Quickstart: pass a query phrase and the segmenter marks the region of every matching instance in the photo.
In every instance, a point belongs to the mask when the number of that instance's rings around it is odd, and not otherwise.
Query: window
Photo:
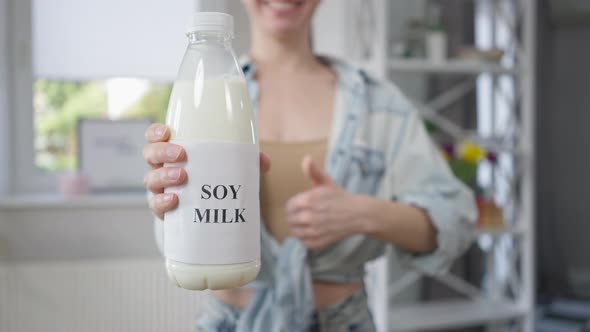
[[[243,53],[248,48],[248,21],[241,2],[216,0],[204,1],[182,0],[165,1],[157,0],[50,0],[1,0],[0,20],[6,25],[6,46],[2,50],[8,60],[6,85],[10,87],[7,112],[0,112],[0,124],[10,129],[10,141],[13,148],[9,150],[0,144],[0,158],[9,160],[7,173],[0,169],[0,190],[17,194],[55,192],[57,172],[76,168],[76,121],[83,117],[116,119],[135,118],[147,118],[157,121],[163,121],[170,88],[187,43],[184,32],[196,5],[203,10],[226,10],[235,16],[237,41],[235,45],[237,53]]]
[[[128,0],[124,1],[110,0],[7,0],[10,4],[6,19],[9,45],[3,51],[9,53],[10,114],[7,115],[10,122],[12,149],[9,190],[16,193],[54,192],[56,187],[56,172],[76,168],[76,126],[80,118],[103,118],[108,119],[147,118],[157,121],[163,121],[171,86],[187,43],[184,33],[195,5],[195,1]]]
[[[34,163],[36,167],[45,172],[69,170],[77,168],[77,124],[80,119],[97,118],[116,120],[134,118],[145,118],[160,122],[164,121],[172,81],[186,43],[183,33],[192,9],[190,1],[179,1],[167,2],[138,0],[121,2],[113,0],[107,1],[87,0],[83,1],[61,0],[53,1],[33,0],[31,9],[33,32],[33,107]]]
[[[97,118],[116,120],[137,118],[148,119],[157,122],[164,122],[168,99],[171,91],[171,84],[165,83],[156,83],[143,79],[114,78],[109,80],[80,82],[74,81],[61,81],[38,79],[34,85],[34,111],[35,165],[42,170],[51,172],[75,169],[77,165],[77,124],[80,119]]]

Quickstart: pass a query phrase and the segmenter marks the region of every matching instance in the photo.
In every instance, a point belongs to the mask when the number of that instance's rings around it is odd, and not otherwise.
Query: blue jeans
[[[310,332],[374,332],[376,329],[370,312],[366,304],[366,294],[364,289],[360,289],[350,296],[335,304],[326,308],[315,311],[309,331]]]

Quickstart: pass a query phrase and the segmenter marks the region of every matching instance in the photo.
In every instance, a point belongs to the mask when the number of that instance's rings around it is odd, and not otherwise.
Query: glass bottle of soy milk
[[[188,33],[189,43],[170,97],[166,123],[172,130],[171,143],[183,146],[187,154],[187,162],[171,166],[180,166],[186,169],[188,176],[187,184],[166,190],[179,196],[179,206],[174,210],[166,213],[164,225],[164,251],[169,278],[180,287],[193,290],[224,289],[242,286],[255,278],[260,268],[259,158],[259,151],[253,111],[244,76],[237,62],[231,43],[234,35],[233,16],[224,13],[210,12],[200,12],[194,14]]]

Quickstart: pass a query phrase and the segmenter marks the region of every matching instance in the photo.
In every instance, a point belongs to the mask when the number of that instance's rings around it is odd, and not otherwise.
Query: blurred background
[[[368,267],[367,279],[372,309],[380,331],[590,331],[590,211],[584,203],[590,195],[590,182],[584,172],[590,169],[590,156],[586,154],[590,119],[590,2],[586,0],[323,0],[314,22],[313,41],[316,52],[342,58],[400,86],[422,112],[427,126],[456,175],[477,193],[480,216],[473,247],[455,263],[451,273],[432,278],[416,272],[399,273],[390,254]],[[197,4],[194,0],[0,0],[0,332],[75,331],[191,331],[202,302],[199,294],[177,289],[165,277],[163,264],[153,238],[152,219],[142,185],[144,167],[141,156],[143,132],[150,122],[163,122],[173,80],[186,44],[184,29]],[[240,55],[248,52],[249,23],[239,0],[214,1],[218,9],[235,15],[237,36],[234,45]]]

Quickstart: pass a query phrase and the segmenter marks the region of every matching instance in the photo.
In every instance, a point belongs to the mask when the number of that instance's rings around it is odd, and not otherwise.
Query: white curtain
[[[32,0],[34,72],[36,77],[63,80],[91,80],[115,77],[130,77],[164,81],[173,80],[187,43],[185,31],[197,1],[190,0]]]

